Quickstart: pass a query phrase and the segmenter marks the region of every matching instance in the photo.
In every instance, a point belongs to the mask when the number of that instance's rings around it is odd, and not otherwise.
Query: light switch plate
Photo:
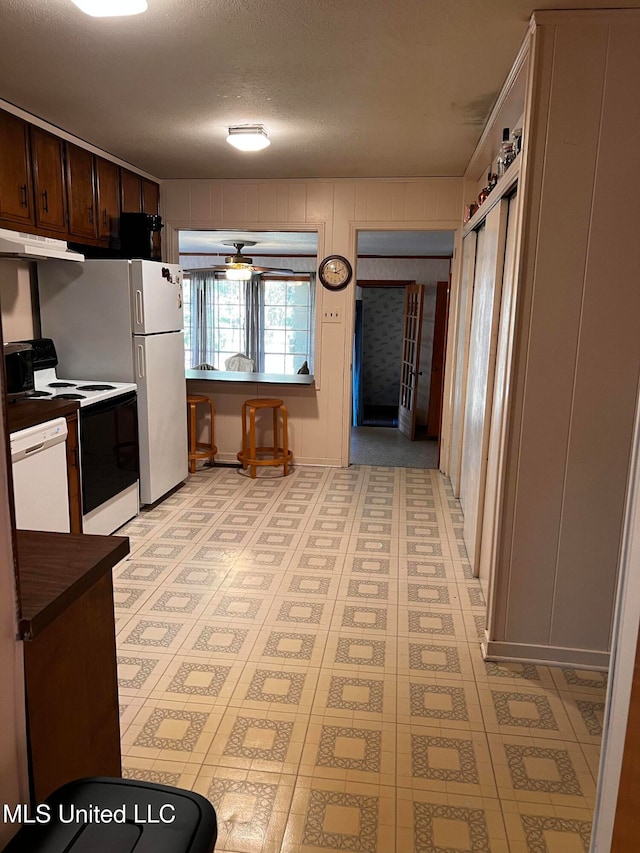
[[[330,323],[340,323],[342,320],[342,312],[337,309],[325,309],[323,312],[323,322]]]

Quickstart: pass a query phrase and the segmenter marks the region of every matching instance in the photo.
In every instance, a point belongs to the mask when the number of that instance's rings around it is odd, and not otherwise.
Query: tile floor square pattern
[[[232,468],[202,468],[159,506],[144,511],[119,532],[130,537],[131,555],[114,569],[123,765],[125,777],[193,789],[208,797],[217,809],[220,832],[216,853],[510,853],[584,853],[588,850],[607,680],[605,674],[569,668],[484,662],[478,645],[487,607],[479,582],[472,576],[461,536],[463,516],[448,481],[435,470],[354,466],[348,469],[296,468],[287,478],[264,476],[253,482]]]

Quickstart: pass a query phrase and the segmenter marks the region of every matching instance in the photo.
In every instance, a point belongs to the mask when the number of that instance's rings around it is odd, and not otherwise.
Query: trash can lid
[[[50,822],[24,826],[6,849],[6,853],[133,853],[200,853],[212,853],[217,835],[215,810],[209,801],[197,793],[167,786],[134,780],[102,777],[92,777],[70,783],[60,788],[47,798],[42,814],[48,812]]]

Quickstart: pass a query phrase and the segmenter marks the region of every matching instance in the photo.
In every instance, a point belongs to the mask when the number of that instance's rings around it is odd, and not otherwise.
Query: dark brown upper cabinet
[[[96,165],[98,213],[97,218],[98,238],[102,240],[108,240],[117,233],[117,223],[120,211],[120,192],[119,167],[110,161],[96,156]]]
[[[142,213],[142,180],[140,176],[125,169],[121,169],[121,212]]]
[[[21,225],[33,225],[35,218],[33,200],[33,188],[30,153],[29,124],[16,116],[5,112],[0,112],[0,220]]]
[[[31,141],[33,156],[35,202],[35,225],[47,231],[67,233],[67,207],[64,162],[64,141],[38,127],[31,125]]]
[[[157,215],[159,210],[159,185],[146,179],[142,179],[142,212],[149,214]]]
[[[69,221],[69,235],[80,238],[95,238],[97,234],[96,215],[96,196],[95,189],[94,156],[91,152],[67,142],[66,147],[66,167]]]

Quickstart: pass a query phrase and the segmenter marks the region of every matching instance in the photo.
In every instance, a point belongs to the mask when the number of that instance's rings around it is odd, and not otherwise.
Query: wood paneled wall
[[[640,245],[636,235],[638,140],[640,136],[640,112],[630,108],[632,85],[640,82],[640,10],[536,13],[535,58],[526,187],[524,199],[522,250],[509,421],[505,458],[505,489],[502,504],[490,654],[567,661],[597,666],[607,664],[640,364],[640,338],[638,334]]]
[[[319,180],[211,181],[168,180],[162,183],[162,213],[166,226],[167,261],[178,261],[178,228],[260,230],[318,230],[318,258],[337,253],[348,257],[354,267],[353,281],[345,291],[332,293],[317,285],[316,366],[317,389],[313,390],[250,385],[215,394],[216,416],[216,440],[223,460],[234,458],[240,442],[240,407],[243,399],[260,394],[282,396],[288,406],[294,454],[299,462],[335,466],[347,464],[349,446],[351,357],[355,303],[356,257],[357,230],[456,230],[460,224],[462,205],[462,178],[430,178],[426,179]],[[321,323],[324,308],[342,311],[341,323]],[[211,386],[201,382],[193,390],[199,393],[211,392]]]

